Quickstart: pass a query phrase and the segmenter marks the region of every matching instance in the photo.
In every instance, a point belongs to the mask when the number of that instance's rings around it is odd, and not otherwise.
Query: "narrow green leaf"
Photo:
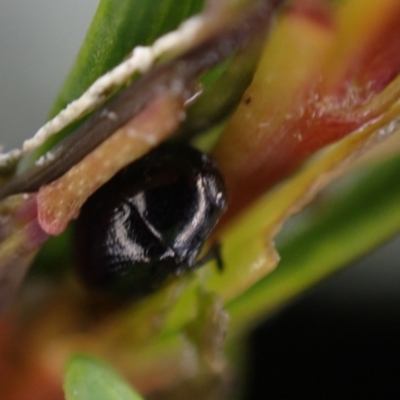
[[[79,355],[75,355],[67,362],[64,386],[65,395],[67,400],[140,400],[141,398],[127,383],[108,366],[87,356]]]
[[[159,36],[174,29],[184,20],[191,15],[200,11],[205,0],[101,0],[82,47],[75,62],[53,107],[51,115],[56,114],[71,101],[81,95],[96,79],[121,62],[136,45],[149,45]]]
[[[311,214],[301,229],[278,245],[281,261],[273,272],[261,280],[245,293],[226,305],[232,319],[231,329],[233,333],[241,331],[243,327],[247,330],[262,317],[277,310],[294,297],[345,266],[349,263],[382,243],[400,231],[400,188],[398,181],[400,166],[400,157],[397,156],[369,169],[356,177],[350,177],[353,181],[346,190],[342,190],[332,196],[323,209]]]
[[[72,101],[80,97],[95,80],[120,63],[129,53],[135,47],[139,45],[150,45],[160,36],[176,28],[188,17],[201,11],[205,0],[101,0],[91,24],[84,42],[57,98],[50,112],[50,117],[54,116]],[[65,129],[49,140],[25,162],[24,169],[77,127],[81,123],[78,121]]]

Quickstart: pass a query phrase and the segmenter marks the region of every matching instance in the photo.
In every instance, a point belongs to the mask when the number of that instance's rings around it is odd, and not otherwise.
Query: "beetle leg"
[[[217,265],[217,269],[222,273],[224,269],[224,265],[221,253],[221,243],[219,242],[215,242],[207,252],[201,259],[197,260],[193,266],[194,270],[201,267],[210,261],[213,260],[215,261]]]

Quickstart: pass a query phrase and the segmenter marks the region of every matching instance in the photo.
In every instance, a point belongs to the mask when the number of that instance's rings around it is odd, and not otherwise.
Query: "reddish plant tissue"
[[[345,66],[340,78],[332,83],[332,73],[328,64],[317,76],[316,82],[311,82],[301,89],[301,93],[293,93],[298,98],[293,104],[288,118],[269,131],[260,124],[252,134],[258,138],[257,146],[241,152],[240,158],[227,157],[223,148],[227,144],[222,140],[217,147],[214,154],[221,167],[226,180],[231,199],[230,207],[225,217],[225,221],[243,209],[251,202],[295,171],[306,159],[320,149],[344,137],[380,115],[381,109],[369,107],[369,103],[398,76],[400,69],[400,6],[382,22],[380,31],[343,62]],[[290,13],[293,17],[310,19],[310,23],[323,25],[325,30],[334,25],[328,22],[327,8],[321,7],[321,2],[307,0],[306,5],[294,7]],[[245,94],[241,106],[251,108],[254,99]],[[266,110],[265,115],[271,114],[275,111]],[[225,137],[229,138],[229,131]]]
[[[374,38],[370,46],[363,52],[356,57],[351,68],[349,68],[349,75],[348,80],[361,87],[369,87],[373,93],[378,93],[383,89],[398,75],[400,68],[400,9],[398,12],[390,16],[391,17],[382,33]]]

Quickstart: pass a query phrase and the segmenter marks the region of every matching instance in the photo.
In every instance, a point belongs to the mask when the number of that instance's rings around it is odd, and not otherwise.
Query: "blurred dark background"
[[[361,260],[311,291],[257,329],[251,337],[250,370],[247,398],[284,399],[381,399],[400,398],[400,267],[400,239],[395,239],[369,256]],[[15,0],[11,2],[0,1],[0,111],[1,125],[0,143],[8,149],[18,146],[35,132],[45,120],[47,113],[58,90],[75,57],[97,5],[98,0],[37,0],[30,2],[23,0]]]
[[[400,320],[399,316],[400,304],[399,288],[400,284],[399,251],[400,239],[395,239],[372,254],[355,263],[304,295],[285,309],[258,327],[250,337],[249,367],[246,398],[277,399],[325,399],[398,399],[400,395]]]

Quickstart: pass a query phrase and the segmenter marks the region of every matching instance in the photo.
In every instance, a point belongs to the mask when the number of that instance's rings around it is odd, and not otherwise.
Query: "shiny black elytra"
[[[223,179],[215,164],[210,157],[186,145],[176,144],[163,144],[141,159],[126,167],[88,199],[82,209],[76,225],[76,236],[78,251],[78,272],[88,288],[125,298],[130,297],[137,298],[157,289],[172,275],[178,275],[199,265],[195,261],[205,241],[215,226],[226,205],[226,194]]]

